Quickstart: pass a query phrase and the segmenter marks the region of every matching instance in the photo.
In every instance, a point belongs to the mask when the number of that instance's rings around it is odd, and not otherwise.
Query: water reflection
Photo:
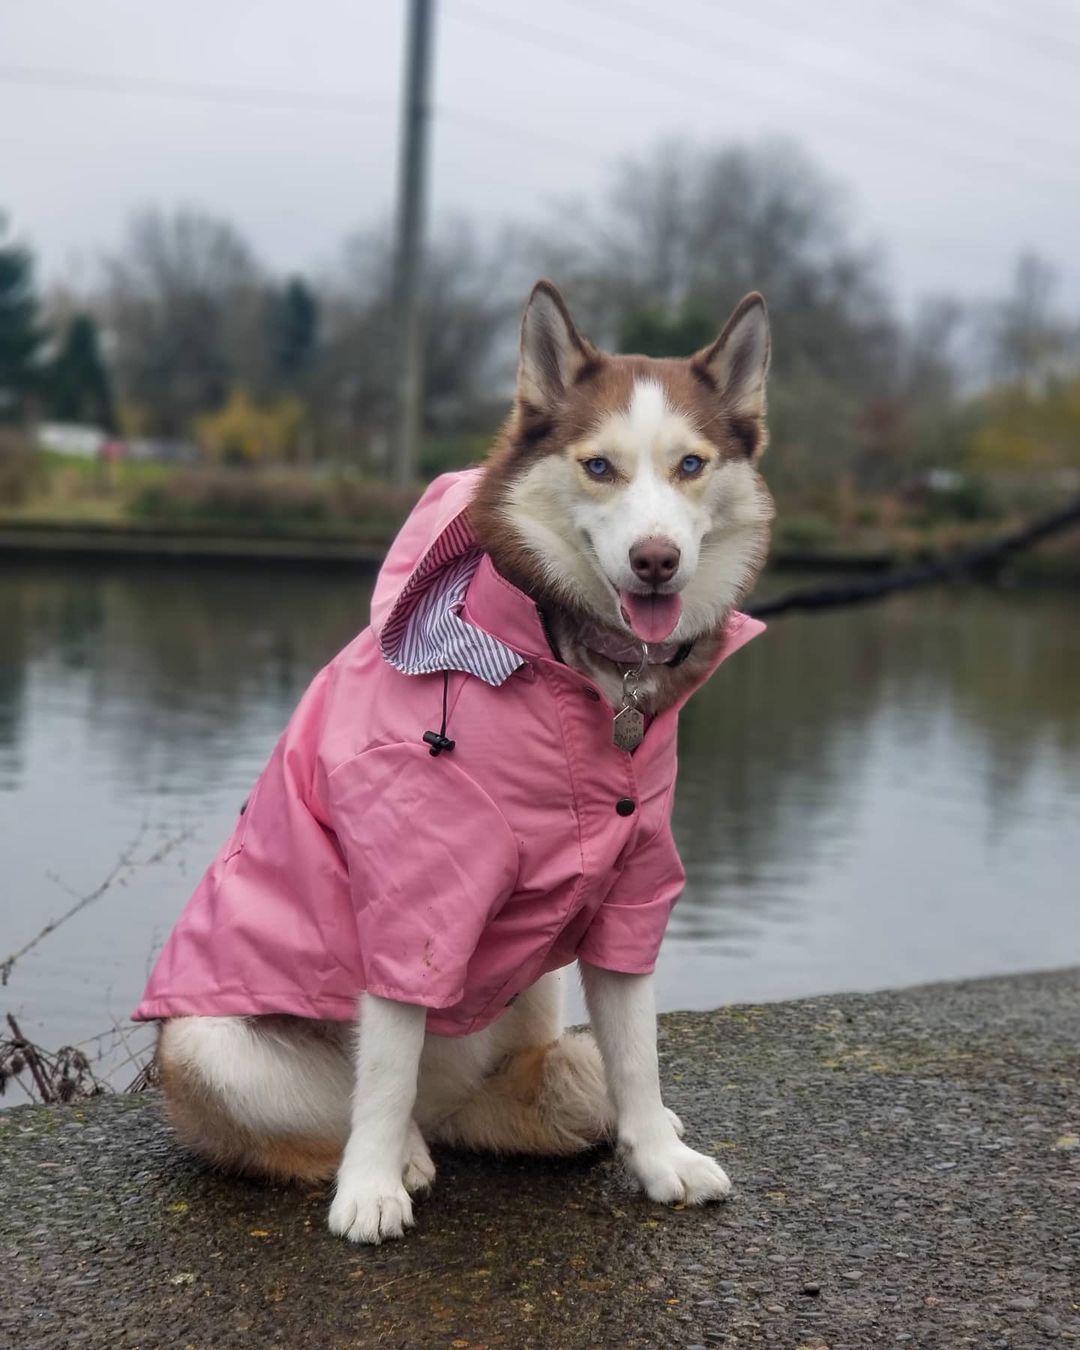
[[[119,790],[159,789],[165,768],[172,763],[187,784],[210,784],[221,776],[220,757],[245,744],[269,711],[290,707],[315,669],[366,621],[369,584],[337,574],[284,576],[274,572],[183,571],[158,566],[135,576],[115,570],[28,571],[0,581],[0,611],[6,619],[2,671],[13,696],[3,704],[10,742],[17,744],[26,702],[20,691],[32,666],[39,688],[59,715],[81,714],[96,753],[112,765]]]
[[[1070,880],[1080,860],[1075,820],[1080,778],[1080,631],[1069,595],[997,596],[975,592],[913,595],[862,609],[782,619],[724,668],[684,714],[676,830],[689,877],[660,969],[665,1006],[704,1006],[735,997],[767,997],[1080,960],[1080,936]],[[0,878],[4,895],[0,959],[66,905],[50,871],[78,890],[93,887],[143,823],[151,841],[190,827],[193,840],[50,938],[18,967],[3,1000],[51,1041],[97,1031],[127,1012],[139,991],[150,951],[161,940],[311,675],[365,621],[369,585],[341,571],[7,565],[0,576]]]

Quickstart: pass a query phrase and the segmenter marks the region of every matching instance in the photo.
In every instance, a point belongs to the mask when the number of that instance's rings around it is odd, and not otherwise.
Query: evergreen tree
[[[294,277],[287,282],[282,291],[275,296],[271,313],[272,335],[272,348],[277,372],[289,382],[308,370],[315,350],[318,333],[319,316],[317,299],[302,278]]]
[[[626,319],[619,330],[618,351],[657,357],[685,357],[710,344],[716,336],[716,323],[711,315],[688,307],[673,317],[654,307],[637,310]]]
[[[51,416],[58,420],[92,424],[111,431],[115,428],[114,404],[109,374],[101,356],[96,322],[89,314],[77,314],[71,321],[60,350],[45,372],[46,403]]]
[[[0,420],[21,421],[27,411],[29,397],[37,382],[38,373],[37,356],[44,336],[38,326],[38,303],[34,288],[32,254],[6,237],[6,221],[0,215]]]

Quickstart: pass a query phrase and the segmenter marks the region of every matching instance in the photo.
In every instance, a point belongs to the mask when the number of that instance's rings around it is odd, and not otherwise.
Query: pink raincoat
[[[580,958],[614,971],[651,972],[684,875],[670,829],[676,770],[677,707],[656,716],[632,755],[612,745],[612,708],[592,682],[554,658],[535,602],[502,578],[475,543],[466,514],[479,471],[443,476],[428,489],[390,550],[374,591],[372,624],[315,677],[272,754],[230,839],[202,879],[156,964],[135,1018],[283,1013],[336,1020],[353,1019],[361,991],[427,1007],[430,1031],[457,1036],[486,1026],[542,974]],[[764,625],[735,613],[715,666],[759,632]],[[447,667],[448,734],[455,748],[433,757],[422,734],[440,729]]]

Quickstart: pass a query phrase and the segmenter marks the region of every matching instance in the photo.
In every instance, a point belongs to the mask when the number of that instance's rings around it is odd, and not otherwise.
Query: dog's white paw
[[[659,1203],[699,1205],[723,1199],[731,1190],[730,1179],[715,1160],[691,1149],[675,1137],[664,1141],[631,1148],[626,1155],[627,1166],[651,1200]]]
[[[358,1243],[377,1244],[387,1239],[403,1237],[405,1229],[413,1225],[412,1201],[402,1179],[394,1176],[383,1177],[370,1173],[350,1173],[343,1170],[338,1176],[336,1192],[329,1212],[329,1227],[333,1233]]]
[[[430,1188],[435,1179],[436,1169],[427,1146],[417,1125],[411,1122],[406,1147],[406,1154],[403,1172],[403,1185],[410,1194],[416,1194]]]

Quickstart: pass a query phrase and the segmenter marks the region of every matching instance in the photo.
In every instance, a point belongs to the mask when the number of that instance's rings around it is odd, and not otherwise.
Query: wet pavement
[[[154,1095],[109,1098],[74,1108],[19,1108],[0,1116],[0,1345],[116,1347],[431,1347],[762,1346],[842,1349],[877,1345],[1018,1347],[1080,1341],[1080,970],[672,1016],[661,1019],[666,1099],[688,1124],[688,1141],[719,1156],[736,1185],[730,1202],[704,1211],[665,1210],[634,1195],[606,1151],[568,1164],[437,1154],[439,1177],[408,1239],[377,1249],[353,1248],[325,1230],[327,1196],[214,1176],[177,1149]]]

